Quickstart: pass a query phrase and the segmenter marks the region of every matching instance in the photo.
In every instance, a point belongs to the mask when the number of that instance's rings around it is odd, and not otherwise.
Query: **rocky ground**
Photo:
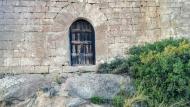
[[[106,99],[111,99],[121,90],[121,86],[125,88],[126,93],[132,93],[133,89],[132,85],[131,84],[131,79],[127,76],[123,77],[123,76],[108,74],[101,74],[86,73],[82,74],[48,74],[44,75],[38,74],[34,74],[12,75],[2,75],[0,78],[0,107],[107,107],[111,105],[95,105],[91,103],[89,99],[95,96],[99,96]]]

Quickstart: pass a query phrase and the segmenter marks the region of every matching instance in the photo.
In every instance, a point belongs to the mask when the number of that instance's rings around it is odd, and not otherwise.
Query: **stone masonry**
[[[128,49],[132,46],[142,44],[146,42],[152,42],[169,37],[186,37],[190,36],[190,0],[0,0],[0,73],[38,73],[61,72],[65,72],[70,71],[67,69],[75,69],[75,67],[70,67],[69,36],[69,28],[73,22],[79,19],[84,19],[90,22],[93,26],[95,30],[96,44],[96,60],[97,64],[107,60],[116,56],[121,56],[126,54]],[[88,69],[93,69],[89,67]]]

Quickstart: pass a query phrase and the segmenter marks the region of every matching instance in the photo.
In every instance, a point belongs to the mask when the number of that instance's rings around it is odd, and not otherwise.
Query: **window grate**
[[[71,25],[70,30],[70,43],[71,61],[71,65],[75,66],[82,65],[94,65],[95,63],[95,33],[93,27],[90,23],[85,20],[77,20]]]

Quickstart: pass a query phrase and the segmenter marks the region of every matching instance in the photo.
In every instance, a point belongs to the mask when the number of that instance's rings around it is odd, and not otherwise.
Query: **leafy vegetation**
[[[187,102],[190,101],[190,42],[185,39],[174,39],[170,38],[165,40],[159,41],[152,44],[146,44],[142,46],[136,46],[130,49],[130,54],[128,59],[117,59],[109,63],[103,64],[100,68],[100,73],[114,73],[118,74],[123,73],[127,73],[133,77],[135,82],[136,87],[142,87],[143,95],[148,96],[148,105],[151,107],[163,107],[167,106],[172,105],[172,107],[186,107],[190,106]],[[137,97],[132,97],[131,99],[135,99]],[[124,102],[130,102],[130,99],[126,101]]]
[[[90,101],[95,104],[103,104],[104,103],[104,99],[103,98],[98,96],[95,96],[91,98]]]
[[[137,104],[140,105],[144,105],[141,107],[147,107],[148,105],[148,103],[149,97],[145,95],[143,91],[142,91],[140,87],[138,87],[138,89],[136,93],[132,96],[130,96],[125,99],[124,106],[125,107],[133,107]],[[123,106],[121,106],[119,107],[123,107]]]
[[[106,73],[119,74],[127,72],[128,68],[129,67],[126,59],[124,58],[115,58],[115,59],[108,63],[108,62],[101,65],[100,66],[98,71],[100,72],[98,73]]]
[[[116,96],[114,97],[112,102],[114,107],[123,107],[125,97],[123,96]]]
[[[61,77],[56,76],[55,81],[57,84],[62,84],[62,82]]]
[[[153,104],[162,103],[167,103],[171,104],[182,100],[187,100],[187,102],[190,98],[190,70],[189,72],[190,66],[190,43],[189,41],[184,39],[177,40],[171,39],[167,39],[169,40],[164,40],[160,42],[157,42],[153,44],[148,44],[144,46],[138,48],[136,47],[131,49],[131,54],[133,55],[129,61],[130,61],[132,58],[130,71],[136,83],[136,86],[142,86],[145,91],[145,94],[149,96],[152,100]]]

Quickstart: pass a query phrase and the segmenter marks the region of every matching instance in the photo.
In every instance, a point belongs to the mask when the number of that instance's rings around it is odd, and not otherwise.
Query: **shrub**
[[[57,76],[55,78],[55,82],[58,84],[62,84],[62,82],[61,77]]]
[[[123,96],[116,96],[114,97],[112,102],[114,107],[123,107],[125,97]]]
[[[95,104],[103,104],[104,103],[104,99],[101,97],[95,96],[91,98],[90,101]]]
[[[116,58],[116,59],[112,61],[109,63],[107,63],[101,64],[98,70],[99,73],[108,73],[117,74],[126,73],[128,70],[128,63],[126,59],[124,58]]]
[[[126,98],[124,103],[124,107],[137,107],[134,105],[138,105],[138,107],[147,107],[149,102],[148,103],[149,100],[148,95],[147,97],[144,93],[144,91],[140,90],[142,89],[138,87],[138,89],[136,93],[132,96]]]
[[[152,107],[156,107],[166,105],[166,106],[174,104],[178,102],[184,101],[183,102],[183,104],[179,103],[177,103],[177,107],[188,107],[187,103],[184,103],[190,101],[190,43],[188,40],[184,39],[175,39],[171,38],[165,40],[159,41],[152,44],[148,43],[142,46],[136,46],[130,49],[129,54],[130,52],[129,58],[127,59],[117,59],[113,61],[110,63],[106,63],[102,65],[99,69],[100,73],[129,73],[134,79],[136,87],[142,87],[143,92],[144,90],[144,95],[149,97],[148,102],[149,106]]]
[[[138,56],[143,53],[147,53],[151,51],[162,52],[165,48],[166,47],[170,45],[171,46],[179,46],[179,42],[180,43],[185,40],[186,41],[185,39],[177,39],[169,38],[171,39],[167,39],[160,41],[158,41],[152,44],[150,43],[146,43],[145,45],[139,46],[135,46],[129,49],[129,54],[133,55],[137,55]]]
[[[130,49],[131,56],[128,61],[129,61],[130,69],[130,74],[134,77],[136,86],[142,86],[145,91],[145,94],[149,96],[153,103],[153,104],[160,103],[172,104],[172,103],[180,101],[183,99],[187,101],[190,100],[190,47],[190,43],[188,40],[182,39],[177,40],[173,39],[169,39],[151,44],[147,44],[143,46],[135,47]]]

